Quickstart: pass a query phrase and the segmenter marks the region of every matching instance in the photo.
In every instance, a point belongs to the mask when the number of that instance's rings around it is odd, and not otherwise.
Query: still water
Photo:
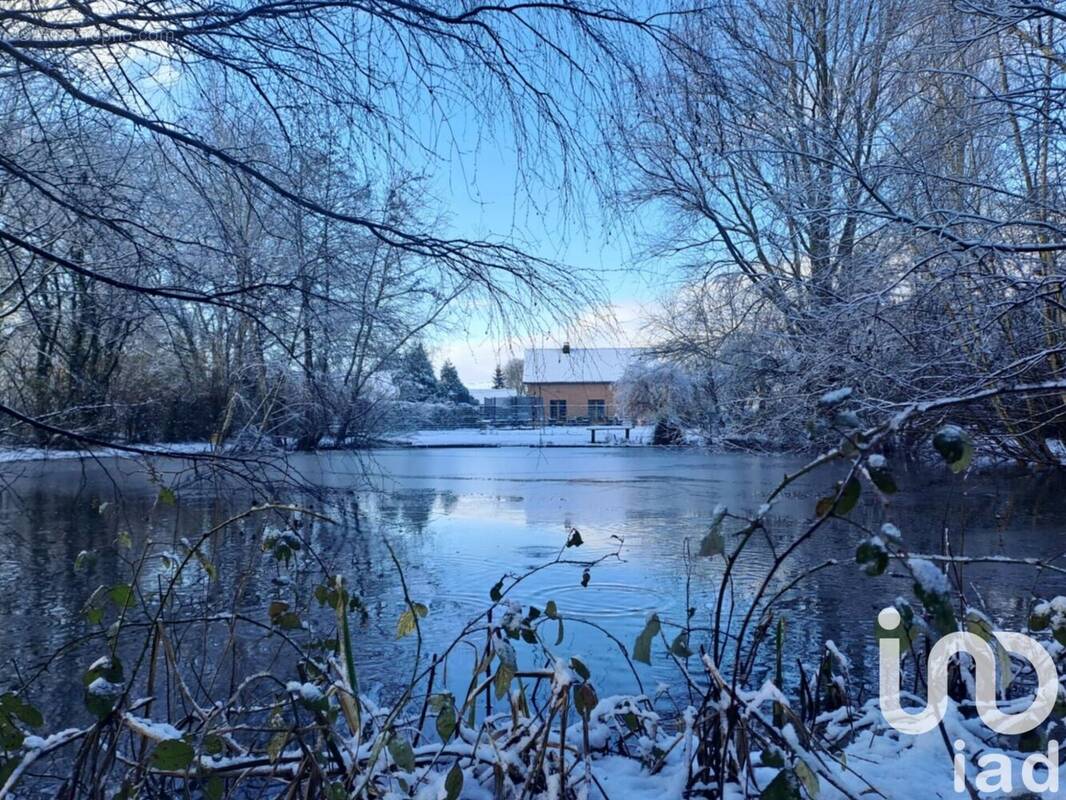
[[[387,695],[407,674],[414,639],[396,640],[396,620],[404,607],[394,566],[383,543],[392,544],[414,599],[430,608],[423,626],[427,653],[439,652],[488,602],[490,587],[506,574],[521,574],[555,557],[572,526],[579,530],[585,545],[566,555],[590,561],[620,549],[620,557],[597,565],[583,588],[580,567],[560,565],[541,571],[523,583],[513,599],[542,608],[551,599],[568,621],[556,654],[580,656],[590,667],[601,694],[634,691],[632,674],[612,641],[580,619],[594,622],[630,647],[651,612],[681,622],[687,605],[696,609],[692,624],[705,626],[723,568],[722,558],[686,559],[686,539],[697,549],[716,504],[751,514],[786,473],[804,463],[797,458],[635,448],[390,449],[357,456],[338,454],[293,457],[293,467],[328,494],[295,498],[338,520],[312,527],[313,546],[333,571],[344,574],[366,605],[370,619],[357,632],[357,662],[364,685]],[[8,684],[36,674],[32,695],[55,728],[84,722],[79,676],[104,647],[99,638],[60,650],[63,645],[93,630],[79,611],[94,589],[130,580],[131,564],[147,543],[152,554],[168,551],[250,504],[247,494],[203,486],[179,490],[176,506],[158,502],[159,488],[138,464],[117,460],[95,462],[55,461],[14,466],[0,498],[0,642]],[[888,505],[866,496],[851,517],[876,530],[884,520],[898,525],[911,552],[942,553],[947,542],[955,554],[1053,558],[1066,551],[1066,481],[1059,475],[992,473],[960,477],[938,468],[896,469],[900,491]],[[855,683],[870,679],[876,669],[873,623],[877,610],[899,596],[913,599],[909,580],[897,565],[877,579],[862,575],[853,562],[861,530],[837,521],[819,531],[781,571],[775,587],[829,558],[840,561],[786,594],[779,608],[786,621],[787,664],[813,660],[830,639],[850,658]],[[319,566],[301,558],[281,568],[259,548],[265,520],[248,520],[214,535],[208,548],[220,579],[195,574],[182,589],[188,610],[241,611],[264,622],[270,601],[308,602],[319,575]],[[780,497],[767,516],[768,540],[759,540],[739,567],[730,596],[743,609],[777,550],[791,541],[836,478],[828,470],[801,480]],[[984,608],[1006,626],[1024,619],[1032,597],[1066,594],[1065,576],[995,563],[969,566],[960,574],[971,604]],[[646,690],[679,679],[657,643],[652,667],[636,666]],[[277,648],[252,632],[241,644],[241,655],[266,667],[280,657]],[[441,679],[460,692],[466,685],[469,656],[459,649]],[[141,569],[140,590],[151,592],[166,573],[154,554]],[[522,644],[518,653],[522,668],[537,667],[530,646]],[[134,542],[130,551],[114,546],[124,532]],[[94,553],[94,560],[75,569],[81,551]]]

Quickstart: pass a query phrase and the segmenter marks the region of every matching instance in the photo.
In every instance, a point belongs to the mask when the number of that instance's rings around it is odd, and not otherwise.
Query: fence
[[[384,412],[385,427],[390,430],[446,430],[466,428],[521,428],[554,426],[609,425],[622,423],[622,415],[612,406],[594,401],[576,408],[549,402],[534,396],[486,397],[482,403],[474,405],[428,402],[418,403],[394,401]]]

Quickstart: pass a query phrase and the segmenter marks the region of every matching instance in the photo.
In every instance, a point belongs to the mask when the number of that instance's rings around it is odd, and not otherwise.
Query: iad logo
[[[1009,714],[999,711],[996,701],[996,655],[989,643],[973,633],[955,632],[942,637],[933,647],[929,655],[927,673],[928,699],[924,709],[914,712],[904,710],[901,705],[900,639],[891,635],[881,638],[879,645],[880,702],[883,715],[894,728],[905,734],[919,735],[933,730],[944,717],[948,706],[947,683],[949,661],[954,654],[965,652],[974,660],[976,675],[976,707],[981,720],[995,732],[1006,735],[1016,735],[1032,730],[1042,723],[1052,711],[1058,695],[1058,674],[1050,655],[1037,641],[1021,633],[996,631],[993,635],[1002,648],[1027,660],[1034,668],[1038,683],[1035,701],[1024,711]],[[879,613],[878,622],[887,631],[897,630],[901,623],[900,613],[890,606]]]
[[[1048,717],[1056,701],[1059,687],[1057,671],[1049,654],[1037,641],[1021,633],[993,632],[998,644],[1006,651],[1022,657],[1033,666],[1038,682],[1036,698],[1025,711],[1009,714],[999,711],[996,702],[996,655],[990,644],[976,634],[956,632],[943,637],[934,646],[929,654],[927,674],[928,698],[924,709],[914,712],[902,710],[900,694],[900,639],[893,636],[883,637],[879,642],[880,702],[883,715],[894,728],[905,734],[918,735],[932,731],[945,716],[948,704],[947,688],[948,664],[953,655],[964,652],[974,659],[976,676],[976,705],[981,721],[999,734],[1021,734],[1034,729]],[[1050,740],[1047,755],[1037,752],[1027,757],[1021,765],[1021,783],[1028,791],[1040,797],[1059,790],[1059,759],[1058,742]],[[1004,753],[986,751],[977,756],[973,787],[980,793],[1011,795],[1014,785],[1013,760]],[[954,741],[953,786],[958,794],[967,791],[965,740]],[[877,617],[885,631],[896,631],[901,624],[901,616],[895,608],[884,608]]]

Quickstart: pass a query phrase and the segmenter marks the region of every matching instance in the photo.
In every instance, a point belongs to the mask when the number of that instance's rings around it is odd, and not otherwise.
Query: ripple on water
[[[523,599],[542,608],[550,600],[554,600],[561,615],[593,621],[627,619],[638,621],[642,624],[648,613],[666,610],[673,604],[671,596],[652,587],[613,582],[598,581],[593,585],[584,588],[578,583],[558,583],[535,587],[523,593]]]

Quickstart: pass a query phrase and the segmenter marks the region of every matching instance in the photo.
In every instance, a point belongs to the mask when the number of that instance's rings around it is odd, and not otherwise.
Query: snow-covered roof
[[[538,348],[525,350],[523,382],[527,384],[540,383],[613,383],[620,379],[630,364],[641,356],[643,351],[639,348],[570,348],[569,353],[564,353],[562,348]]]

